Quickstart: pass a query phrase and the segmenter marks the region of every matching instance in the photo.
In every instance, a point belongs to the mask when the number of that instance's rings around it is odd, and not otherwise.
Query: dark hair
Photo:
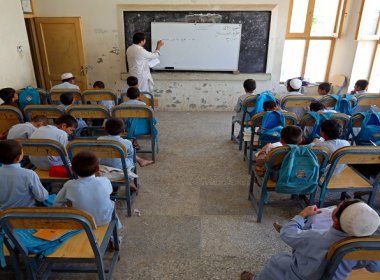
[[[343,132],[343,128],[341,122],[335,119],[330,119],[328,120],[323,121],[320,127],[321,132],[322,132],[329,138],[325,140],[332,140],[337,139],[341,136]]]
[[[72,162],[72,169],[78,176],[83,177],[88,177],[95,174],[97,170],[99,165],[99,161],[95,154],[93,152],[89,151],[83,151],[78,153],[73,157]]]
[[[130,99],[136,99],[140,96],[140,92],[138,88],[134,87],[130,87],[129,89],[128,87],[127,93],[127,97]]]
[[[105,84],[101,81],[96,81],[95,83],[94,81],[93,88],[97,87],[103,89],[105,88]]]
[[[71,92],[65,92],[60,95],[60,100],[63,105],[69,105],[73,104],[74,98],[74,94]]]
[[[276,102],[271,100],[266,100],[268,101],[265,101],[263,105],[264,111],[268,111],[272,110],[277,106]]]
[[[48,123],[48,118],[46,116],[40,115],[36,115],[32,117],[31,120],[33,122],[41,122],[45,125],[49,124]]]
[[[0,141],[0,162],[4,164],[13,164],[18,156],[22,153],[22,146],[18,141],[14,140],[3,140],[5,141]]]
[[[108,134],[113,135],[119,135],[124,131],[125,125],[123,121],[123,120],[116,118],[111,118],[107,120],[105,126],[105,130]]]
[[[344,210],[349,206],[356,203],[361,202],[363,202],[359,199],[348,199],[343,201],[339,204],[338,209],[335,214],[335,215],[338,219],[340,222],[340,218]]]
[[[355,84],[355,86],[361,88],[359,89],[364,90],[368,87],[369,83],[368,81],[364,79],[359,79],[361,80],[357,80]]]
[[[138,84],[138,78],[134,76],[129,76],[127,79],[127,85],[131,87],[137,86]]]
[[[138,44],[144,40],[146,39],[146,37],[145,33],[141,32],[136,32],[133,36],[133,42],[134,44]]]
[[[11,103],[13,98],[16,93],[16,91],[12,88],[11,88],[7,87],[9,88],[4,88],[0,90],[0,97],[4,102],[5,103]]]
[[[77,127],[78,125],[77,121],[73,116],[66,114],[67,115],[63,115],[54,121],[56,125],[65,124],[68,126],[66,127]]]
[[[328,93],[330,92],[331,88],[331,84],[326,82],[324,82],[318,85],[318,89],[326,91]]]
[[[299,127],[294,125],[290,125],[285,127],[281,130],[281,139],[287,144],[299,144],[302,140],[302,129]]]
[[[256,88],[256,81],[252,79],[248,79],[244,81],[243,86],[246,92],[253,92]]]
[[[317,112],[321,110],[325,110],[326,108],[324,104],[318,101],[314,101],[310,103],[310,111]]]

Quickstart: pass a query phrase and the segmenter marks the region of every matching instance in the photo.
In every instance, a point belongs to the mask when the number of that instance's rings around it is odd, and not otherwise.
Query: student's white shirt
[[[38,129],[30,122],[24,122],[26,123],[17,124],[11,127],[8,133],[7,138],[8,139],[29,139],[33,132]]]
[[[71,180],[67,181],[58,193],[53,206],[65,206],[68,201],[71,201],[73,207],[83,210],[91,214],[94,218],[97,226],[108,224],[111,220],[114,207],[114,202],[110,199],[110,195],[113,191],[111,183],[109,179],[104,177],[96,177],[94,175],[87,177],[79,177],[79,179]]]
[[[121,105],[146,105],[146,103],[140,100],[136,99],[130,99],[127,101],[122,103]]]
[[[65,147],[67,146],[68,142],[68,136],[66,132],[56,127],[57,126],[48,125],[39,128],[31,135],[30,139],[47,139],[54,140],[60,143]],[[31,156],[30,159],[33,164],[39,169],[44,170],[49,170],[51,166],[58,166],[63,165],[61,158],[57,156],[41,157]]]
[[[236,114],[233,119],[235,121],[241,121],[241,120],[243,116],[243,111],[242,109],[244,100],[249,97],[256,95],[258,94],[255,92],[252,93],[247,93],[243,95],[239,96],[239,97],[236,104],[234,108],[234,110],[236,113]]]
[[[78,86],[74,84],[68,83],[70,82],[64,82],[60,84],[58,84],[56,85],[51,88],[51,90],[56,89],[73,89],[80,90],[79,86]]]
[[[4,165],[0,168],[0,210],[4,210],[8,208],[19,207],[31,207],[36,205],[36,200],[42,202],[48,198],[48,192],[42,185],[38,176],[33,170],[22,168],[19,163],[14,164]]]
[[[348,141],[341,139],[336,139],[332,140],[328,140],[324,141],[318,140],[312,143],[316,146],[326,147],[329,151],[330,152],[329,154],[330,158],[331,156],[334,152],[340,148],[350,146],[350,144]],[[341,173],[347,166],[344,164],[338,164],[335,169],[334,174],[334,175],[337,174]]]
[[[143,47],[137,44],[133,44],[127,48],[126,54],[128,63],[129,73],[132,77],[133,76],[137,77],[139,84],[139,88],[141,92],[152,92],[154,83],[150,72],[149,61],[153,59],[157,59],[159,56],[159,52],[149,52]]]

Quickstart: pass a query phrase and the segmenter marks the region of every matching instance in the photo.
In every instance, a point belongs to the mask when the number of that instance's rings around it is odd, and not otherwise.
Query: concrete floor
[[[121,204],[118,211],[124,225],[121,258],[114,275],[114,279],[238,279],[241,271],[246,270],[258,271],[274,253],[291,250],[280,241],[278,233],[273,230],[272,225],[273,221],[285,221],[301,209],[296,206],[270,206],[266,207],[262,224],[257,224],[255,212],[248,199],[248,177],[246,165],[237,146],[229,140],[231,113],[221,112],[199,112],[195,113],[177,112],[158,112],[160,150],[155,165],[139,169],[140,180],[142,188],[132,207],[141,211],[141,216],[126,218]]]

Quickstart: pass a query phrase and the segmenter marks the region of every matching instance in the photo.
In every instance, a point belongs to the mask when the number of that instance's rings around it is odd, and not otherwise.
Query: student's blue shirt
[[[17,164],[3,165],[0,169],[0,210],[4,210],[8,208],[17,207],[30,207],[35,206],[36,200],[42,202],[48,198],[48,193],[41,183],[38,176],[34,171],[27,169],[22,168],[17,162]]]
[[[297,215],[281,229],[281,239],[294,250],[292,254],[282,253],[273,256],[261,272],[255,278],[255,280],[276,280],[280,279],[289,280],[319,280],[322,276],[327,265],[326,255],[331,245],[335,242],[349,236],[347,234],[331,227],[328,231],[311,230],[304,230],[305,222],[304,218]],[[371,271],[380,271],[380,262],[372,261],[344,261],[338,268],[333,280],[342,280],[346,278],[353,268],[361,268],[365,267]]]
[[[102,136],[97,139],[100,140],[111,140],[119,142],[125,146],[128,154],[126,159],[125,159],[127,167],[130,170],[134,168],[135,167],[133,157],[134,159],[134,149],[131,141],[127,139],[123,139],[120,135],[111,136],[113,135],[108,135],[106,136]],[[122,169],[122,164],[120,159],[118,158],[101,158],[100,161],[101,164],[104,165],[116,168]]]

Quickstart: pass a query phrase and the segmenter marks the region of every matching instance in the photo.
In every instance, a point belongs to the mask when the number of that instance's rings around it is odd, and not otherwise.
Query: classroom
[[[0,161],[1,187],[0,202],[0,242],[4,248],[0,256],[0,279],[146,279],[380,279],[380,117],[380,2],[376,0],[107,0],[2,0],[0,4],[0,62]],[[131,45],[149,51],[148,80],[136,73],[129,53]],[[28,194],[32,200],[8,186],[20,186],[22,176],[32,181]],[[21,124],[33,131],[22,139],[12,136]],[[36,242],[44,242],[44,250],[24,244],[27,235]]]

